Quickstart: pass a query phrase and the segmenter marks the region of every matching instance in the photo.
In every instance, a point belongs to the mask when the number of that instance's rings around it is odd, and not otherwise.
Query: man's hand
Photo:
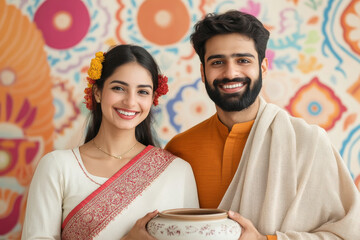
[[[126,236],[125,236],[120,240],[156,240],[155,238],[150,235],[149,234],[146,229],[146,224],[154,217],[158,214],[158,210],[155,210],[155,211],[148,213],[142,218],[137,220],[137,221],[133,227]]]
[[[238,213],[231,211],[229,211],[228,214],[231,219],[237,222],[241,225],[242,229],[242,231],[239,240],[267,240],[267,237],[259,233],[250,220],[247,219],[243,217]]]

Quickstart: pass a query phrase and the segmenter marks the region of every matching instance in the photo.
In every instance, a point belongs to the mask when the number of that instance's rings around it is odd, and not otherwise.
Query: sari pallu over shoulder
[[[170,153],[162,149],[148,146],[139,154],[128,163],[85,199],[77,206],[73,209],[65,219],[62,225],[62,239],[92,239],[97,235],[119,214],[151,184],[167,167],[176,157]]]

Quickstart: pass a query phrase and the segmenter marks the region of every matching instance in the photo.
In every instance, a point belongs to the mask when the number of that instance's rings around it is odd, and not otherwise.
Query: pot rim
[[[165,210],[157,214],[161,217],[169,219],[186,220],[193,220],[197,221],[208,220],[217,220],[224,219],[228,218],[228,211],[226,210],[221,209],[201,208],[179,208],[175,209],[171,209]]]

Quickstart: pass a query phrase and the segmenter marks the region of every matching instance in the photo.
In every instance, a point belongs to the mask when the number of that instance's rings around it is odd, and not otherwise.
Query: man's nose
[[[239,71],[237,67],[234,63],[228,62],[225,67],[224,71],[224,75],[223,77],[225,78],[232,79],[239,76]]]

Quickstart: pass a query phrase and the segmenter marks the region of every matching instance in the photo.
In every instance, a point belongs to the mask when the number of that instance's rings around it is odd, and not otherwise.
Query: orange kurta
[[[216,114],[215,115],[189,130],[176,136],[167,144],[166,149],[176,155],[190,163],[193,169],[197,185],[200,204],[201,208],[217,208],[229,185],[236,171],[248,136],[254,121],[235,124],[230,131],[225,125],[221,123]]]
[[[196,181],[200,206],[202,208],[217,208],[221,201],[238,167],[246,141],[255,120],[247,122],[235,124],[230,131],[218,118],[216,114],[185,132],[181,133],[176,136],[166,145],[165,149],[177,156],[189,162],[192,166]],[[267,240],[277,240],[276,235],[267,235]]]

